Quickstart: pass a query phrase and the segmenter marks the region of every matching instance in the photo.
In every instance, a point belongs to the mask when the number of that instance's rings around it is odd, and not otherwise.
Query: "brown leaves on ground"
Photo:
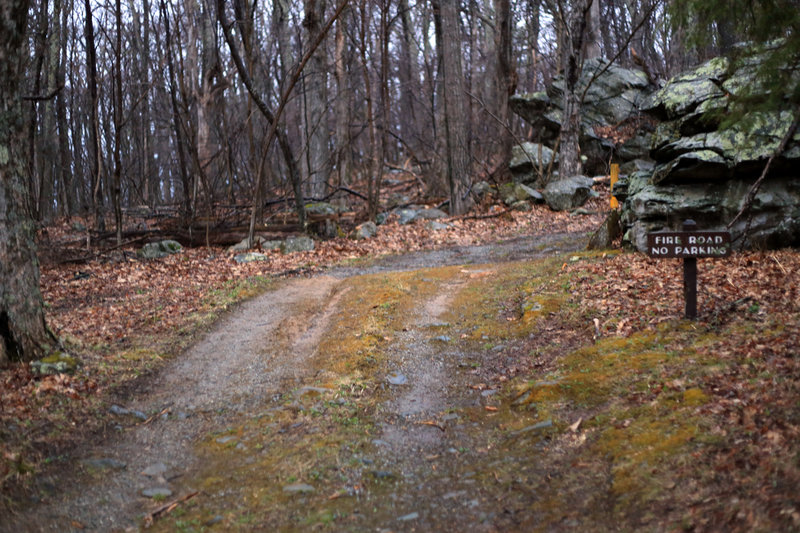
[[[586,232],[598,225],[602,215],[580,216],[552,212],[546,206],[534,206],[532,213],[508,212],[482,219],[456,218],[446,220],[448,229],[431,230],[424,220],[402,226],[390,219],[372,239],[357,241],[345,237],[317,241],[315,251],[286,254],[267,250],[268,260],[238,265],[226,248],[194,248],[157,260],[137,259],[134,246],[114,250],[85,264],[61,264],[51,260],[41,267],[41,286],[46,305],[48,325],[70,350],[78,353],[82,366],[75,375],[38,376],[26,364],[0,370],[0,455],[0,485],[31,470],[26,465],[36,464],[53,454],[82,431],[90,431],[102,425],[102,402],[110,401],[103,392],[127,382],[148,369],[163,356],[179,351],[199,328],[235,302],[250,294],[247,280],[314,272],[345,260],[456,245],[470,245],[539,232]],[[66,258],[85,256],[85,233],[73,231],[68,221],[42,230],[48,257],[57,259],[60,248]],[[586,208],[600,212],[608,198],[593,199]]]

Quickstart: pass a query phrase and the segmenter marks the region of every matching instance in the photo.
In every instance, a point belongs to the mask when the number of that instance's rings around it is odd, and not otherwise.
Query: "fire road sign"
[[[697,316],[697,257],[727,257],[731,252],[731,237],[729,232],[697,231],[697,224],[692,220],[685,220],[681,232],[666,232],[662,231],[647,234],[647,240],[648,256],[656,258],[684,258],[684,285],[685,317],[694,320]]]

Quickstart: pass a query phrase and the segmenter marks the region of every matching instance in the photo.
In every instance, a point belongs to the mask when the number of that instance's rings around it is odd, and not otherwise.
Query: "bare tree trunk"
[[[31,360],[46,354],[54,340],[45,323],[43,301],[39,286],[39,270],[34,239],[35,227],[25,208],[25,174],[29,154],[25,147],[24,117],[19,91],[22,77],[23,49],[28,8],[27,0],[1,0],[0,10],[3,14],[3,29],[0,33],[0,106],[4,127],[0,128],[0,366],[12,361]]]
[[[494,0],[495,14],[495,46],[497,57],[495,73],[496,101],[496,107],[495,111],[496,117],[499,122],[493,130],[496,134],[499,142],[499,152],[500,160],[505,166],[510,159],[513,140],[507,127],[509,112],[509,98],[514,91],[516,84],[512,77],[513,70],[512,63],[511,19],[510,0]]]
[[[177,95],[177,89],[175,77],[175,69],[172,50],[172,44],[169,19],[169,14],[167,10],[165,0],[160,0],[160,6],[165,35],[165,41],[164,45],[166,52],[167,66],[169,87],[173,127],[175,136],[176,150],[178,154],[180,178],[183,186],[184,198],[183,214],[186,218],[190,217],[192,212],[191,193],[191,188],[185,158],[183,129],[181,125],[181,118]]]
[[[334,59],[337,94],[335,105],[336,153],[337,186],[347,185],[350,181],[350,174],[352,170],[352,151],[350,135],[351,109],[351,102],[349,78],[349,56],[347,52],[346,31],[345,27],[347,16],[345,11],[336,23],[335,46],[335,55]]]
[[[448,186],[450,199],[450,215],[461,215],[469,208],[467,195],[471,181],[470,170],[470,156],[467,135],[467,118],[461,57],[462,51],[462,42],[459,23],[458,0],[432,0],[434,9],[439,11],[441,22],[441,40],[437,40],[437,47],[441,49],[442,66],[442,97],[444,108],[443,121],[446,144],[445,153],[445,180]]]
[[[77,201],[74,190],[71,154],[69,148],[69,132],[67,120],[67,98],[63,88],[56,97],[56,120],[58,132],[60,174],[61,178],[61,188],[63,201],[62,213],[69,216],[74,215]],[[68,39],[67,34],[69,10],[61,5],[61,0],[55,0],[59,5],[61,13],[61,19],[59,29],[59,39],[60,45],[58,67],[56,73],[56,83],[58,87],[65,88],[65,72],[67,60]]]
[[[379,152],[375,122],[373,91],[370,75],[368,58],[370,54],[368,42],[369,14],[366,0],[360,0],[360,26],[359,43],[364,86],[365,96],[365,110],[369,141],[370,161],[367,179],[368,212],[372,213],[377,211],[377,205],[379,198],[379,193],[376,189],[377,176],[380,171]]]
[[[111,196],[115,219],[117,247],[122,244],[122,233],[123,227],[121,203],[121,177],[122,169],[121,150],[122,136],[121,132],[122,126],[122,74],[121,70],[122,64],[122,27],[121,0],[116,0],[115,4],[116,26],[116,37],[114,75],[114,101],[113,105],[114,137],[114,163],[113,184]]]
[[[42,157],[37,148],[37,138],[39,119],[39,106],[37,101],[30,101],[27,133],[28,137],[28,150],[31,155],[28,162],[28,197],[29,209],[35,219],[41,219],[38,209],[41,195],[41,183],[37,182],[37,177],[43,174],[37,171],[37,163]],[[49,25],[49,17],[47,11],[48,2],[46,0],[41,2],[36,23],[33,30],[34,34],[34,55],[32,59],[33,67],[33,95],[39,95],[42,91],[42,74],[46,54]]]
[[[585,55],[585,59],[597,58],[602,56],[602,51],[601,47],[602,41],[602,35],[600,29],[600,0],[593,0],[586,15],[586,20]]]
[[[561,124],[559,159],[559,179],[565,179],[582,173],[582,166],[579,142],[581,104],[577,86],[583,63],[584,40],[585,36],[587,15],[593,0],[581,0],[570,3],[568,7],[564,1],[559,3],[559,14],[565,35],[560,43],[565,82],[562,125]]]
[[[311,56],[306,69],[306,74],[303,79],[304,95],[304,124],[306,143],[306,172],[309,182],[309,189],[312,197],[321,197],[325,195],[329,173],[330,157],[328,143],[329,134],[326,114],[327,108],[327,72],[325,48],[320,46]],[[312,43],[319,37],[325,9],[324,0],[304,0],[305,16],[303,23],[307,36],[307,43]]]
[[[95,219],[95,226],[98,231],[105,231],[102,185],[102,156],[100,142],[100,132],[99,103],[97,87],[97,61],[94,37],[93,15],[90,0],[85,0],[84,5],[86,19],[85,24],[85,35],[89,91],[90,95],[90,116],[89,121],[90,143],[91,198]]]
[[[419,76],[419,47],[415,40],[414,27],[408,0],[399,0],[398,8],[401,24],[401,45],[398,69],[398,77],[400,93],[399,108],[399,123],[400,131],[405,143],[409,148],[412,158],[417,159],[421,146],[421,136],[419,124],[420,116],[416,99],[422,98],[422,89]]]

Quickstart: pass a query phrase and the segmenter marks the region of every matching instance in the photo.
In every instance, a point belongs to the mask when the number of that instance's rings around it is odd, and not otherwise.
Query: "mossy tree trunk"
[[[42,298],[39,286],[39,271],[34,242],[35,227],[25,208],[25,176],[29,154],[25,148],[25,135],[24,116],[19,92],[22,69],[23,49],[28,6],[28,0],[0,0],[0,366],[12,361],[30,360],[43,355],[51,338],[45,324]]]

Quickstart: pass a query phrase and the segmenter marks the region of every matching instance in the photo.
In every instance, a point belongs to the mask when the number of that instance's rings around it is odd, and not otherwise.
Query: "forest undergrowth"
[[[521,410],[554,428],[528,444],[550,452],[547,476],[529,474],[530,486],[503,501],[509,527],[533,528],[595,520],[621,520],[629,525],[683,527],[690,530],[800,528],[800,503],[794,490],[800,483],[800,293],[800,254],[794,249],[734,253],[730,258],[699,260],[699,320],[683,321],[681,263],[677,260],[654,260],[637,253],[617,251],[583,253],[550,259],[547,277],[537,277],[530,268],[492,280],[481,278],[473,283],[482,305],[464,305],[493,315],[489,330],[523,328],[512,355],[493,365],[489,359],[474,370],[483,382],[504,391],[483,413],[499,420],[493,427],[508,432],[522,431],[502,414]],[[594,201],[595,216],[557,214],[537,205],[531,213],[508,212],[498,217],[451,220],[449,229],[435,231],[420,223],[402,226],[390,220],[373,239],[358,242],[345,238],[318,241],[316,251],[284,255],[271,251],[268,261],[239,265],[224,248],[195,248],[158,260],[139,260],[132,249],[118,249],[83,264],[50,262],[42,265],[42,287],[50,327],[80,364],[76,373],[38,376],[28,364],[0,371],[0,478],[6,504],[24,495],[40,472],[66,461],[72,448],[101,433],[111,423],[107,408],[119,397],[129,394],[233,305],[267,289],[278,277],[312,275],[336,264],[357,264],[373,256],[441,247],[489,243],[525,234],[591,231],[602,219],[603,198]],[[460,340],[482,345],[477,317],[452,316],[455,329],[463,321]],[[59,242],[74,240],[68,221],[49,228],[40,245],[57,248]],[[515,485],[514,468],[497,456],[495,482]],[[513,455],[517,443],[502,453]]]

